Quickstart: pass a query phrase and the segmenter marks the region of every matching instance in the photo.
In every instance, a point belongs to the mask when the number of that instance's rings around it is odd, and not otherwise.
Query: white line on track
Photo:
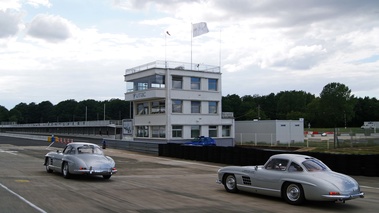
[[[14,192],[2,184],[0,182],[0,186],[6,190],[20,199],[38,211],[42,213],[46,213],[46,211],[45,211],[32,203],[24,198],[18,194]]]
[[[0,148],[0,152],[9,153],[10,154],[17,155],[16,152],[18,151],[5,151],[1,149]]]
[[[362,188],[375,189],[379,190],[379,188],[376,187],[364,186],[361,185],[360,187]]]

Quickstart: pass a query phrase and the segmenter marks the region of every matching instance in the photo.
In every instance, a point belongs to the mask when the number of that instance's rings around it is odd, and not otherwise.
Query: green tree
[[[258,104],[259,114],[260,119],[277,119],[277,96],[273,93],[268,94],[270,95],[264,96],[255,96],[257,104]],[[264,112],[264,115],[262,115],[262,112]]]
[[[326,85],[323,89],[320,95],[320,102],[319,109],[322,113],[322,116],[320,118],[323,122],[325,127],[333,127],[344,126],[346,122],[350,121],[354,115],[354,110],[355,100],[353,95],[351,95],[351,90],[343,84],[334,82]]]
[[[10,110],[9,113],[9,121],[11,122],[22,123],[23,119],[22,117],[22,113],[18,110],[15,108],[14,108]]]
[[[35,113],[39,119],[38,123],[39,122],[54,122],[56,117],[54,112],[54,108],[53,104],[49,101],[43,101],[37,105],[37,110]]]
[[[79,120],[74,117],[79,116],[79,114],[75,114],[76,111],[75,110],[77,106],[78,102],[72,99],[68,99],[70,100],[63,101],[58,103],[55,107],[55,111],[57,118],[57,122],[65,122],[72,121],[76,121]]]
[[[21,102],[21,103],[17,105],[12,109],[10,113],[11,113],[10,116],[12,116],[12,121],[16,122],[20,124],[22,124],[27,123],[31,121],[29,114],[29,108],[27,104]]]
[[[75,112],[76,116],[76,120],[81,119],[79,120],[86,121],[84,120],[90,121],[99,120],[100,118],[100,114],[102,117],[103,113],[103,106],[100,101],[97,101],[92,99],[89,99],[81,101],[76,105]]]
[[[305,124],[304,122],[305,127],[323,127],[322,124],[322,123],[319,118],[323,115],[322,114],[320,111],[320,98],[314,98],[307,106],[305,118]]]
[[[375,98],[363,97],[365,98],[357,98],[356,101],[355,108],[354,106],[355,115],[353,119],[351,125],[354,126],[361,126],[366,121],[379,121],[379,103],[377,99]]]
[[[277,118],[280,119],[295,119],[304,118],[306,110],[307,105],[315,98],[315,96],[309,93],[307,93],[303,91],[296,91],[292,90],[294,91],[287,91],[281,92],[277,94],[278,98],[277,107]],[[295,118],[297,117],[296,116],[302,116],[300,117]]]
[[[110,119],[115,120],[120,120],[128,118],[130,118],[130,108],[129,110],[130,105],[129,101],[122,100],[118,99],[112,99],[108,101],[106,105],[106,112]]]
[[[7,109],[3,106],[0,105],[0,123],[3,122],[9,121],[9,113]]]
[[[243,115],[243,112],[240,111],[240,106],[242,101],[241,100],[239,96],[235,94],[231,95],[228,95],[224,97],[222,97],[222,111],[225,112],[233,112],[235,118],[239,117]]]

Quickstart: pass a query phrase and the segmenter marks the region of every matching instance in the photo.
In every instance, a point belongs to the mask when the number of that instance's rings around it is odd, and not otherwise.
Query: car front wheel
[[[224,186],[227,192],[231,192],[234,193],[238,192],[237,183],[235,176],[232,174],[228,174],[225,179],[224,184]]]
[[[69,167],[68,162],[64,162],[62,167],[62,171],[63,177],[67,179],[70,178]]]
[[[299,205],[303,203],[305,199],[304,197],[304,193],[303,189],[301,185],[296,183],[287,183],[284,187],[284,193],[283,191],[284,199],[285,199],[287,203],[294,205]]]

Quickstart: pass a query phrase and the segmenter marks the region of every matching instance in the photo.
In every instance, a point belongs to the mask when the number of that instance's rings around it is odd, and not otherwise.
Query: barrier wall
[[[183,159],[219,163],[229,165],[236,165],[240,166],[253,165],[262,165],[267,161],[269,157],[275,154],[286,153],[292,153],[308,155],[316,158],[322,161],[334,171],[349,175],[366,176],[379,176],[379,155],[357,155],[335,154],[324,153],[304,152],[297,152],[290,150],[274,150],[240,147],[210,147],[184,146],[177,144],[159,144],[159,156],[179,158]]]

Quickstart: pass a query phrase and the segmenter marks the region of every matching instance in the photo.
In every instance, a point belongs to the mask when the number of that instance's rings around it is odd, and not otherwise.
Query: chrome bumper
[[[331,200],[349,200],[359,198],[364,198],[364,194],[362,191],[361,193],[350,195],[323,195],[324,198]]]
[[[99,175],[112,175],[118,172],[116,171],[118,170],[99,170],[87,169],[85,170],[74,170],[74,173],[78,174],[82,174]]]

